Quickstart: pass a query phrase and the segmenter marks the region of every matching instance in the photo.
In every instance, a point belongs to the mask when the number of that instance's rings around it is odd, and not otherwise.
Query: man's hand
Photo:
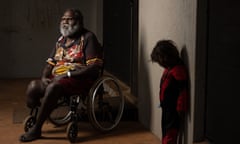
[[[67,77],[67,75],[65,74],[61,74],[63,75],[58,75],[54,77],[53,81],[58,81],[62,79]]]
[[[51,81],[51,79],[45,77],[41,77],[43,78],[41,79],[44,85],[48,85]]]

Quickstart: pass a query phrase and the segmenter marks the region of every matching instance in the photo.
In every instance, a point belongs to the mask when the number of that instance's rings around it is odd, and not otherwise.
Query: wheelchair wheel
[[[36,122],[36,117],[30,115],[26,117],[23,123],[24,127],[24,131],[27,132],[28,132],[29,129],[33,127],[33,126]]]
[[[56,126],[60,126],[68,124],[71,120],[71,114],[72,112],[70,110],[69,102],[65,97],[61,97],[63,98],[59,99],[58,104],[54,110],[53,110],[49,116],[48,120],[53,124]]]
[[[71,122],[68,124],[67,131],[67,137],[71,143],[77,142],[76,141],[78,133],[78,127],[77,122]]]
[[[98,79],[91,89],[89,94],[88,109],[88,114],[92,125],[97,129],[101,131],[107,131],[111,130],[117,126],[121,119],[123,113],[124,105],[124,97],[122,94],[121,88],[117,82],[113,77],[109,76],[102,76],[102,77]]]

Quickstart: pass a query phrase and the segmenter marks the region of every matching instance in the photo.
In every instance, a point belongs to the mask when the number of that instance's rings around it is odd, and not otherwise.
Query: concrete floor
[[[19,144],[19,137],[23,132],[23,124],[20,122],[14,122],[13,118],[13,114],[17,109],[19,113],[19,111],[24,110],[25,104],[25,94],[26,86],[29,80],[0,80],[0,143],[5,144]],[[142,126],[139,122],[135,121],[122,121],[117,128],[110,132],[106,133],[101,133],[96,130],[87,122],[79,122],[79,131],[78,136],[77,143],[86,144],[138,144],[159,144],[162,142],[158,138]],[[58,127],[59,128],[54,127],[51,123],[46,122],[43,127],[42,139],[37,140],[29,143],[42,144],[49,144],[47,143],[55,144],[55,143],[59,144],[63,144],[70,143],[66,136],[66,126]]]
[[[20,122],[14,122],[13,117],[14,110],[21,111],[25,105],[25,92],[26,86],[29,80],[0,80],[0,143],[5,144],[19,144],[19,137],[23,132],[23,124]],[[121,121],[118,127],[112,131],[107,133],[101,133],[97,131],[87,122],[79,122],[79,131],[78,136],[77,143],[86,144],[161,144],[160,139],[149,131],[143,125],[136,121]],[[66,136],[66,126],[58,127],[59,128],[54,127],[51,123],[46,122],[43,127],[42,139],[37,140],[29,143],[40,144],[63,144],[70,143]],[[198,144],[208,144],[206,143],[195,143]]]

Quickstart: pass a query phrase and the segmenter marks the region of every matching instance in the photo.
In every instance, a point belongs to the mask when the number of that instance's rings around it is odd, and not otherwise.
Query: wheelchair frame
[[[87,96],[81,95],[74,95],[69,97],[63,96],[58,102],[58,106],[53,110],[48,119],[52,123],[56,126],[59,126],[68,124],[67,129],[67,137],[70,142],[76,142],[77,137],[78,133],[78,123],[81,119],[81,115],[84,113],[87,113],[89,121],[93,127],[100,131],[104,132],[113,130],[119,123],[121,119],[123,113],[124,107],[124,97],[121,90],[120,86],[117,80],[113,76],[107,75],[101,75],[95,82],[91,88]],[[24,129],[26,132],[35,124],[38,110],[38,108],[31,110],[30,115],[25,119],[24,124]],[[66,113],[63,113],[63,108],[64,108]]]

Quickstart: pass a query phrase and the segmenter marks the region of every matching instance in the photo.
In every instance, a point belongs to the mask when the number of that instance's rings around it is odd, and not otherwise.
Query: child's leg
[[[162,140],[162,144],[177,144],[178,133],[179,129],[179,120],[178,113],[176,111],[172,111],[166,110],[163,109],[162,122],[162,130],[163,128],[162,134],[163,132]]]
[[[167,132],[165,136],[163,137],[162,144],[177,144],[178,130],[176,129],[170,129],[168,130],[167,131]]]

